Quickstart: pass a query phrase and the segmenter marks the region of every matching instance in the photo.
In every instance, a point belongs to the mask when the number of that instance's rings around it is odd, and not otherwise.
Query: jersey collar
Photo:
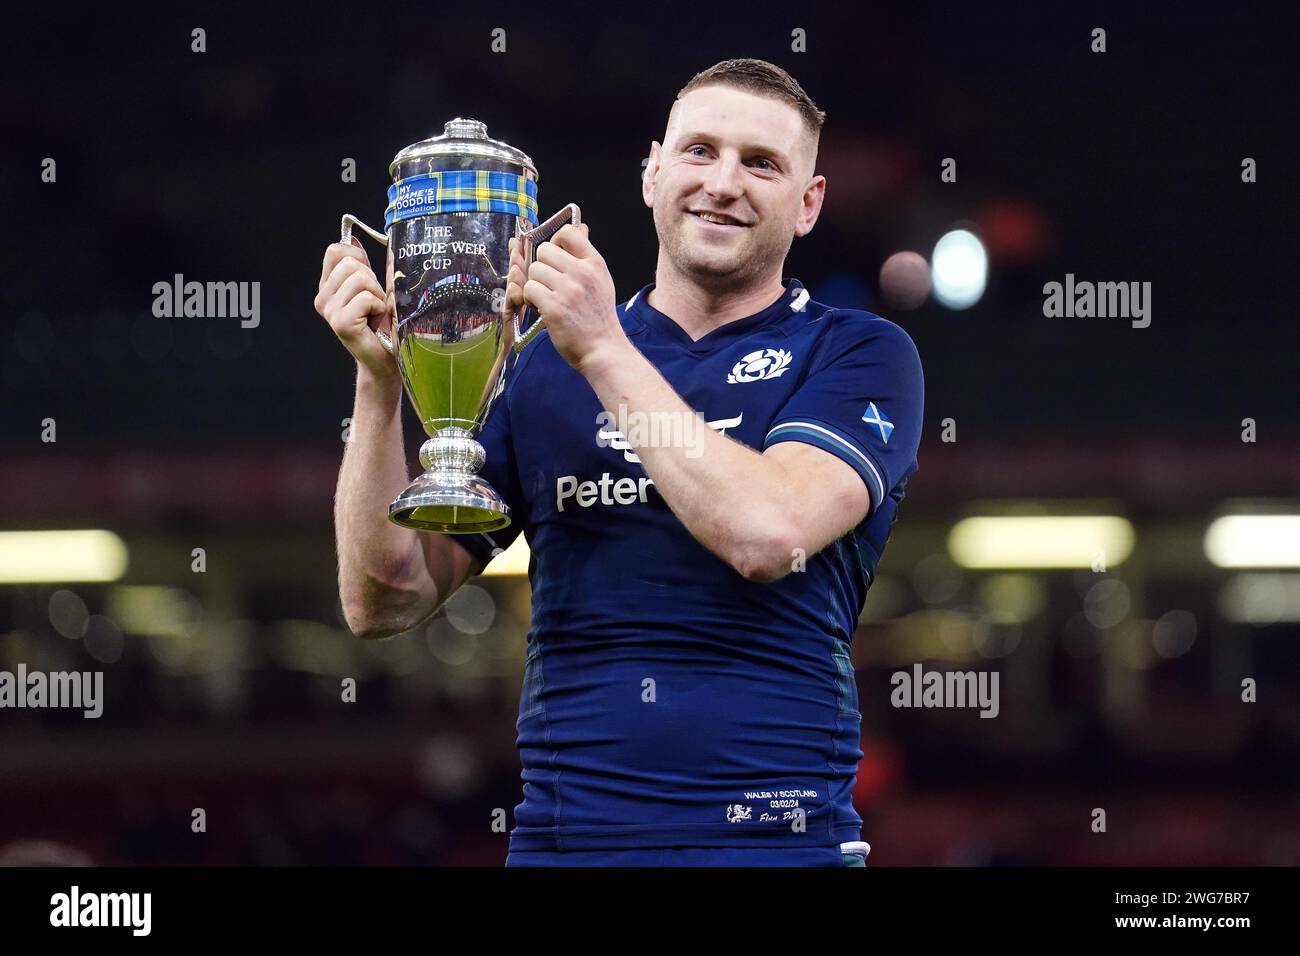
[[[653,282],[643,287],[624,305],[622,311],[633,316],[655,336],[670,341],[695,354],[703,354],[730,343],[766,325],[778,323],[793,312],[803,310],[809,301],[808,293],[801,282],[794,277],[784,281],[784,292],[769,306],[757,313],[724,324],[695,341],[671,318],[648,304],[647,296],[655,286]]]

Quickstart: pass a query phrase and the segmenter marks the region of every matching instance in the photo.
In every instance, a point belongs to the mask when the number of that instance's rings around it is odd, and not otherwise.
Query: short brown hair
[[[677,94],[677,99],[698,88],[713,85],[724,85],[779,99],[795,107],[800,113],[815,142],[819,136],[826,114],[820,110],[796,80],[785,70],[769,62],[751,58],[736,58],[722,61],[695,75]]]

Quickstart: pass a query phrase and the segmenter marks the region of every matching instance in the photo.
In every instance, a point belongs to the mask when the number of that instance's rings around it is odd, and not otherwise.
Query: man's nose
[[[711,168],[704,182],[704,189],[713,197],[728,200],[737,198],[743,193],[742,178],[743,169],[737,156],[723,155]]]

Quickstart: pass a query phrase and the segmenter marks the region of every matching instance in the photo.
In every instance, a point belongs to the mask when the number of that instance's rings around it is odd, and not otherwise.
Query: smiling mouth
[[[748,225],[725,216],[718,216],[711,220],[705,218],[705,214],[692,211],[687,211],[690,215],[705,224],[716,227],[729,228],[748,228]],[[716,214],[707,214],[713,216]]]

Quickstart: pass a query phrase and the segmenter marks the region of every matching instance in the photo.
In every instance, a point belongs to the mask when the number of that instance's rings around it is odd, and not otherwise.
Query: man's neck
[[[657,267],[655,284],[646,297],[647,304],[673,320],[695,341],[712,331],[728,323],[757,313],[771,305],[780,297],[784,289],[779,269],[759,282],[740,289],[709,289],[681,276],[661,259]]]

